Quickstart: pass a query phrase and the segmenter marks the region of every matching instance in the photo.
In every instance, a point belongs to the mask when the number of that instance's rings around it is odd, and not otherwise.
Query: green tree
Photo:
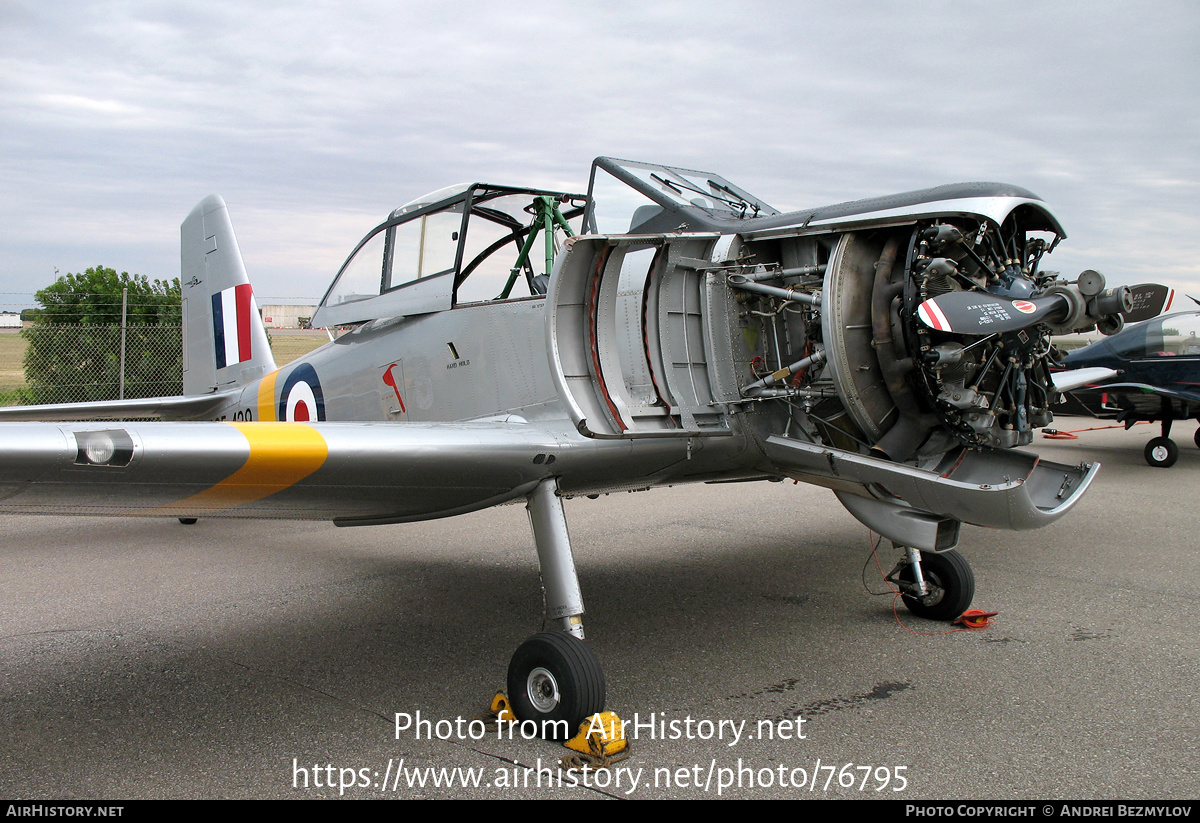
[[[80,274],[68,273],[35,295],[42,307],[34,325],[23,332],[28,341],[24,367],[32,403],[53,403],[113,400],[119,396],[122,290],[126,289],[125,398],[134,398],[180,394],[182,385],[181,301],[179,280],[163,282],[97,265]]]

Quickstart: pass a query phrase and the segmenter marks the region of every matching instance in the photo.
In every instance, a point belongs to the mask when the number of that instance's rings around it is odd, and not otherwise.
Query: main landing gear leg
[[[605,681],[602,668],[594,653],[583,639],[582,616],[584,609],[572,554],[562,500],[558,495],[557,480],[549,479],[539,484],[527,497],[527,506],[540,564],[547,620],[556,630],[535,634],[517,649],[510,662],[507,679],[508,698],[519,721],[535,721],[539,736],[559,740],[569,738],[587,717],[604,709]]]
[[[974,594],[975,584],[972,570],[961,554],[952,550],[940,553],[923,553],[911,547],[904,547],[906,555],[887,577],[901,589],[906,608],[914,615],[933,620],[954,620],[969,608]]]

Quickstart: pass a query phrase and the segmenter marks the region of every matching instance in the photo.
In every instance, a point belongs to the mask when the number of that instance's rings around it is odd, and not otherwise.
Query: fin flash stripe
[[[317,471],[327,461],[328,445],[320,433],[308,425],[292,423],[259,423],[228,423],[245,437],[249,445],[249,455],[241,468],[215,485],[186,499],[162,508],[192,512],[221,510],[257,501],[288,488]]]

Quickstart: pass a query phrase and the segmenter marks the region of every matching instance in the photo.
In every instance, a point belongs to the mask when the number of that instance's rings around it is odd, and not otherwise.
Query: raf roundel
[[[320,383],[314,368],[308,364],[301,364],[290,373],[284,384],[280,395],[277,420],[295,422],[322,421],[326,419],[323,395]]]

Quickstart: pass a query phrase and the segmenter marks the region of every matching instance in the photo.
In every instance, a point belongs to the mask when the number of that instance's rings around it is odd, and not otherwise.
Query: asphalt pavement
[[[538,571],[525,511],[518,505],[431,523],[344,529],[321,523],[204,519],[190,527],[168,519],[0,517],[4,559],[0,576],[0,796],[16,799],[407,797],[1050,799],[1195,798],[1200,792],[1200,642],[1200,554],[1197,550],[1200,456],[1188,421],[1175,427],[1180,459],[1171,469],[1150,468],[1141,451],[1158,427],[1083,432],[1075,441],[1036,441],[1044,458],[1061,462],[1102,461],[1101,475],[1076,509],[1052,528],[1019,534],[964,526],[960,548],[976,572],[976,607],[1000,613],[988,630],[955,632],[892,607],[871,557],[869,534],[825,490],[787,482],[682,487],[567,501],[567,513],[587,610],[585,629],[608,674],[608,707],[628,722],[633,754],[607,774],[567,775],[555,768],[565,749],[543,740],[507,739],[472,723],[504,683],[509,656],[542,623]],[[888,569],[897,555],[886,543],[878,554]],[[1060,430],[1099,424],[1060,418]]]

